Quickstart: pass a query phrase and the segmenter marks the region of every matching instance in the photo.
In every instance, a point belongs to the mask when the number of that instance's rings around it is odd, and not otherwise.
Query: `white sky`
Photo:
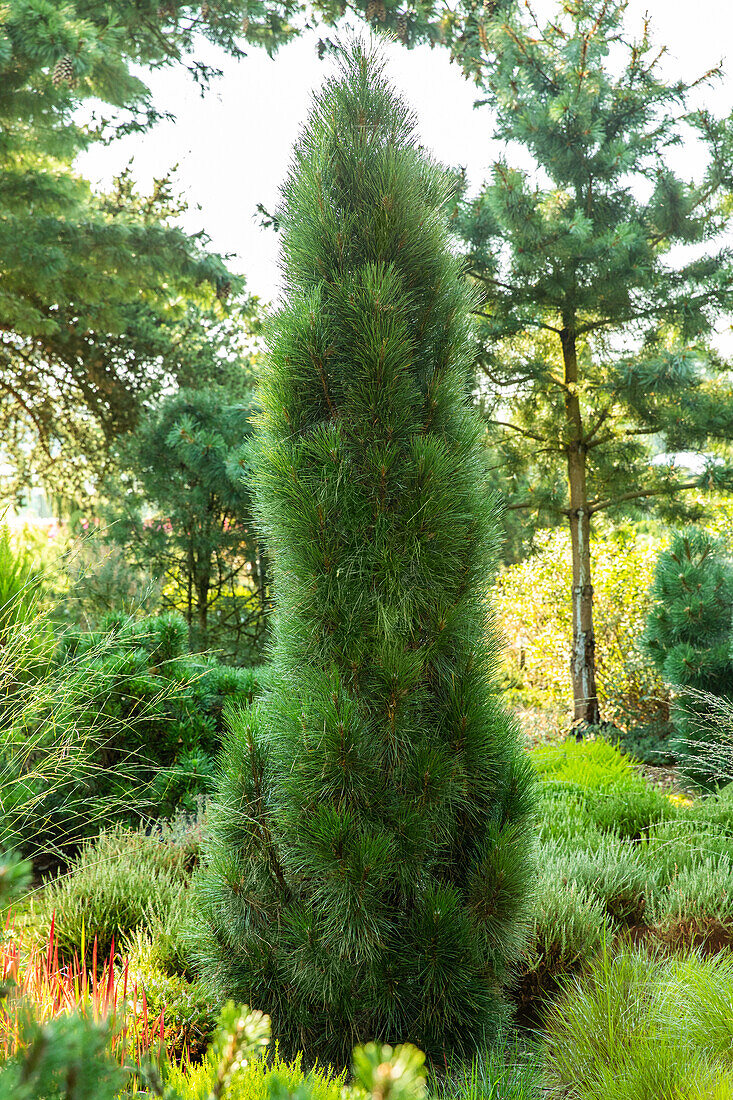
[[[105,184],[134,157],[134,174],[143,186],[178,164],[178,184],[192,205],[183,222],[188,231],[206,230],[216,251],[233,254],[232,267],[246,277],[249,289],[267,302],[276,295],[278,235],[260,227],[255,216],[258,201],[272,211],[288,166],[291,146],[306,115],[310,94],[321,83],[329,62],[317,60],[315,46],[318,35],[310,33],[283,48],[271,61],[264,52],[254,50],[240,63],[210,50],[206,57],[225,72],[203,98],[184,69],[157,71],[147,77],[158,109],[173,112],[177,122],[159,124],[151,133],[131,136],[106,147],[95,147],[77,160],[78,168],[93,181]],[[438,159],[448,164],[465,166],[475,188],[487,174],[497,149],[491,138],[491,116],[486,108],[472,109],[476,91],[449,62],[446,50],[422,47],[409,52],[396,44],[389,48],[389,74],[417,112],[422,140]],[[651,15],[656,41],[670,48],[664,71],[672,77],[695,78],[728,55],[726,78],[707,93],[707,105],[717,113],[729,113],[733,107],[733,3],[722,0],[630,0],[629,18],[638,21],[646,10]],[[694,171],[694,149],[688,155]]]

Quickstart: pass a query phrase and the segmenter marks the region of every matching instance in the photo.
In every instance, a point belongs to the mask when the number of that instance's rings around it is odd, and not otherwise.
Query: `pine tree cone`
[[[201,20],[208,21],[210,14],[210,7],[208,2],[206,0],[201,4],[200,13]]]
[[[57,60],[54,67],[52,77],[52,83],[55,88],[65,83],[72,87],[75,81],[73,58],[68,54]]]
[[[231,280],[226,280],[217,286],[216,293],[217,299],[222,302],[227,300],[231,292]]]
[[[378,20],[382,23],[384,23],[386,19],[387,11],[383,0],[377,0],[376,5],[376,15]]]
[[[397,36],[402,43],[406,43],[408,36],[408,21],[406,15],[399,14],[396,23],[396,32]]]
[[[250,20],[248,16],[245,16],[242,20],[240,25],[242,33],[246,35],[250,24]]]
[[[376,16],[377,12],[377,4],[376,0],[369,0],[366,9],[366,19],[370,22],[374,20]]]

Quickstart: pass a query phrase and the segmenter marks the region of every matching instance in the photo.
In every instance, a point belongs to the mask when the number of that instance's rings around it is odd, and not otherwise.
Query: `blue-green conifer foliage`
[[[268,1011],[281,1048],[344,1064],[357,1040],[412,1041],[439,1059],[453,1050],[469,1051],[491,1034],[504,1014],[501,984],[520,945],[532,859],[530,778],[515,726],[502,709],[494,679],[496,656],[487,604],[495,558],[495,515],[481,423],[470,403],[473,301],[446,226],[451,187],[417,144],[414,118],[386,80],[379,54],[359,44],[343,51],[340,72],[319,93],[295,152],[283,202],[283,265],[287,302],[272,322],[253,462],[258,515],[272,564],[276,607],[270,689],[255,707],[233,717],[201,878],[201,920],[194,949],[213,990]]]

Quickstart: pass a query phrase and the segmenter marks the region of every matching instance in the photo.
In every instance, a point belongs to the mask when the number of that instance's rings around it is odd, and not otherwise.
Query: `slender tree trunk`
[[[198,636],[197,640],[199,649],[204,650],[208,648],[208,584],[197,587],[197,605],[196,612],[198,631]]]
[[[574,707],[574,720],[579,726],[599,723],[600,717],[596,685],[595,638],[593,619],[593,591],[591,575],[590,528],[586,474],[586,455],[580,402],[577,389],[578,375],[576,340],[574,330],[566,324],[561,333],[566,389],[565,401],[568,435],[567,452],[569,495],[569,518],[572,548],[572,570],[573,647],[571,661]]]
[[[189,650],[194,650],[193,613],[193,592],[195,565],[193,545],[193,536],[190,531],[188,536],[187,557],[187,609],[186,616],[188,628],[188,644]]]
[[[201,651],[208,649],[208,622],[209,598],[211,587],[211,559],[197,557],[195,567],[194,585],[196,596],[196,621],[197,625],[196,648]]]

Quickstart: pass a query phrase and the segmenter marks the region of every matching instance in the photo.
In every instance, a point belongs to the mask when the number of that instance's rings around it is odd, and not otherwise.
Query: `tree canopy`
[[[117,464],[121,471],[105,489],[112,505],[109,536],[125,549],[125,559],[163,583],[162,606],[182,612],[187,622],[191,649],[212,648],[225,649],[229,658],[252,660],[263,640],[265,623],[265,581],[262,559],[254,530],[250,486],[244,474],[246,463],[245,444],[251,432],[251,395],[243,390],[238,401],[230,388],[209,386],[205,389],[183,389],[164,398],[142,416],[134,432],[124,438]]]
[[[206,236],[185,234],[176,221],[181,209],[167,179],[157,181],[150,196],[137,195],[126,172],[108,194],[98,194],[74,168],[74,158],[92,143],[151,126],[160,116],[136,67],[186,63],[202,84],[213,74],[195,55],[203,37],[240,56],[247,39],[271,50],[290,35],[287,4],[216,2],[210,4],[92,3],[77,0],[61,5],[45,0],[12,0],[0,10],[0,434],[5,452],[12,451],[16,486],[35,472],[56,487],[80,487],[113,435],[133,421],[144,397],[161,379],[188,375],[192,366],[185,346],[198,325],[219,326],[225,315],[224,303],[233,295],[238,322],[247,303],[222,257],[208,250]],[[197,364],[198,377],[205,379],[227,359],[226,347],[214,364],[213,353]]]

